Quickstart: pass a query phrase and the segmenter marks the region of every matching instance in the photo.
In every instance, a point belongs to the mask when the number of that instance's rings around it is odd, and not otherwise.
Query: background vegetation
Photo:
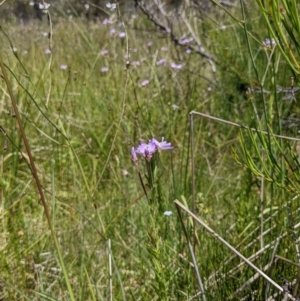
[[[20,25],[16,22],[1,22],[1,60],[5,65],[1,71],[0,114],[1,135],[0,180],[0,254],[0,300],[282,300],[283,294],[208,232],[182,214],[189,238],[195,248],[196,260],[205,294],[200,294],[194,266],[179,216],[174,205],[175,198],[190,208],[208,225],[289,293],[297,299],[298,271],[299,184],[298,105],[298,66],[294,65],[291,54],[298,58],[295,24],[285,21],[298,13],[283,5],[280,19],[277,14],[281,7],[267,7],[271,11],[265,19],[261,3],[247,7],[218,7],[208,12],[187,8],[161,16],[160,12],[139,1],[140,10],[126,14],[119,9],[107,11],[107,15],[90,22],[78,17],[62,17],[51,13],[57,9],[54,2],[44,14],[50,17]],[[152,166],[153,174],[149,174],[149,163],[140,156],[138,166],[131,161],[131,148],[154,137],[159,140],[163,137],[174,146],[173,150],[160,152]],[[11,104],[13,94],[37,170],[35,174],[18,125],[18,117]],[[46,202],[42,201],[36,185],[36,177],[40,179]],[[282,24],[274,32],[268,18]],[[223,119],[218,120],[191,112],[200,112]],[[174,13],[181,15],[175,23]],[[45,215],[45,207],[49,212],[49,221]],[[193,129],[189,122],[193,115]],[[284,36],[278,36],[280,27]]]

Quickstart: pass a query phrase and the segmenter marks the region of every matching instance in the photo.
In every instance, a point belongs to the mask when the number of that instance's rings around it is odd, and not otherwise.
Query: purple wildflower
[[[168,51],[168,47],[164,46],[160,49],[163,51]]]
[[[109,68],[107,67],[102,67],[101,70],[101,72],[105,73],[103,72],[108,72],[109,70]]]
[[[150,140],[148,144],[144,142],[143,142],[139,145],[135,151],[137,154],[141,154],[143,156],[148,160],[150,160],[152,156],[155,152],[157,149],[155,144],[151,141]]]
[[[124,38],[126,35],[126,33],[124,32],[120,32],[119,34],[119,38]]]
[[[144,87],[148,85],[149,84],[149,80],[147,79],[146,79],[141,82],[141,86]]]
[[[108,50],[106,49],[102,49],[104,50],[101,50],[100,54],[103,55],[104,55],[108,54]]]
[[[140,62],[138,61],[132,61],[131,64],[133,66],[140,66]]]
[[[160,142],[154,138],[152,138],[149,142],[149,144],[152,143],[155,145],[158,150],[166,150],[173,149],[173,147],[170,142],[164,141],[164,139],[163,137],[161,142]]]
[[[181,45],[186,45],[192,42],[193,40],[193,38],[183,38],[181,39],[177,42]]]
[[[105,18],[102,23],[104,25],[110,25],[114,23],[113,21],[107,18]]]
[[[175,69],[182,69],[183,65],[184,64],[181,64],[171,63],[171,67]]]
[[[169,142],[163,140],[165,139],[163,137],[161,142],[160,142],[154,138],[152,138],[148,143],[144,142],[141,142],[139,146],[135,149],[136,148],[132,147],[131,152],[132,160],[136,165],[138,161],[137,154],[139,154],[146,158],[145,159],[149,161],[152,157],[153,155],[156,151],[173,149],[173,148]]]
[[[161,59],[158,61],[157,60],[157,65],[165,65],[166,61],[167,60],[163,58]]]
[[[131,151],[132,159],[135,164],[137,164],[138,160],[136,153],[136,151],[134,147],[132,147]]]
[[[273,38],[271,39],[267,38],[262,42],[265,47],[270,48],[272,46],[273,48],[276,44],[275,40]]]
[[[46,49],[45,52],[45,54],[51,54],[51,50],[50,49]]]
[[[65,64],[61,64],[60,67],[61,70],[65,70],[69,67]]]

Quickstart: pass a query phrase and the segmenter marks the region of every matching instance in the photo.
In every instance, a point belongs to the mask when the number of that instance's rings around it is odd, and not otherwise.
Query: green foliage
[[[293,16],[293,7],[285,8],[286,13],[280,21],[278,9],[271,0],[269,13],[260,2],[258,7],[230,10],[231,17],[217,9],[198,21],[196,28],[205,48],[212,54],[216,68],[215,73],[205,58],[194,52],[188,54],[186,45],[175,45],[169,35],[160,31],[142,16],[111,25],[93,23],[85,24],[79,19],[55,21],[50,41],[48,35],[49,27],[44,23],[22,29],[8,24],[1,24],[1,52],[46,199],[51,221],[66,270],[64,276],[58,253],[50,233],[33,179],[29,162],[5,85],[1,86],[0,103],[0,173],[0,270],[0,300],[63,300],[69,298],[66,277],[67,273],[76,300],[188,300],[198,292],[191,258],[173,202],[177,198],[191,208],[195,189],[195,213],[278,283],[279,274],[291,281],[296,275],[296,268],[283,261],[274,261],[275,254],[297,262],[296,244],[291,232],[297,234],[299,219],[299,182],[298,141],[283,138],[297,134],[298,108],[291,78],[299,72],[293,58],[297,56],[296,31],[297,20]],[[226,248],[203,230],[196,227],[195,239],[196,257],[207,300],[239,299],[252,295],[257,299],[277,293]],[[130,148],[153,137],[173,142],[174,150],[157,154],[156,162],[139,160],[138,167],[131,163]],[[194,119],[194,158],[190,156],[190,127],[188,117],[191,111],[203,112],[242,125],[239,129],[223,122],[200,117]],[[278,45],[267,47],[261,42],[273,35]],[[188,234],[192,237],[194,224],[188,218]],[[191,161],[194,167],[195,184],[192,188]],[[183,69],[172,68],[171,63],[183,63]],[[279,26],[268,21],[275,16]],[[159,65],[160,58],[167,60],[165,65]],[[127,38],[120,38],[118,34],[124,31]],[[172,211],[173,215],[165,216],[163,211]],[[107,248],[107,239],[111,239],[111,248]],[[149,80],[148,85],[142,85],[143,80]],[[111,29],[118,31],[111,35]]]

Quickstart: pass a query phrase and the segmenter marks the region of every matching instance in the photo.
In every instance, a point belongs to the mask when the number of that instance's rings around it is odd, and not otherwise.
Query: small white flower
[[[45,2],[44,3],[44,4],[39,3],[39,9],[43,10],[47,10],[50,6],[50,4]]]
[[[171,216],[173,214],[172,211],[165,211],[164,214],[164,216]]]
[[[172,106],[173,110],[176,110],[180,107],[178,105],[174,104]]]
[[[115,3],[107,3],[106,6],[108,8],[111,10],[115,10],[117,6],[117,4]]]
[[[85,3],[84,6],[87,11],[89,8],[89,4],[87,3]]]

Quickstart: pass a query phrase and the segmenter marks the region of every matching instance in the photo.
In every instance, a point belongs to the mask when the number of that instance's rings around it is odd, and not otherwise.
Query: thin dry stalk
[[[108,255],[109,271],[109,287],[110,297],[110,301],[114,300],[113,299],[113,292],[112,275],[112,264],[111,247],[111,239],[108,239]]]
[[[196,193],[195,190],[195,173],[194,154],[195,153],[194,146],[194,125],[193,114],[190,114],[190,131],[191,155],[191,160],[192,178],[192,211],[195,212]],[[193,225],[193,249],[195,252],[196,238],[195,227]]]
[[[271,134],[266,131],[261,131],[257,129],[253,128],[249,128],[248,126],[243,125],[233,122],[219,118],[206,114],[200,112],[194,111],[192,111],[188,114],[193,115],[195,115],[206,118],[212,120],[222,123],[230,125],[241,129],[250,130],[257,133],[261,133],[267,135]],[[300,141],[300,138],[297,138],[288,136],[273,134],[274,137],[279,138],[286,139],[284,140]]]

